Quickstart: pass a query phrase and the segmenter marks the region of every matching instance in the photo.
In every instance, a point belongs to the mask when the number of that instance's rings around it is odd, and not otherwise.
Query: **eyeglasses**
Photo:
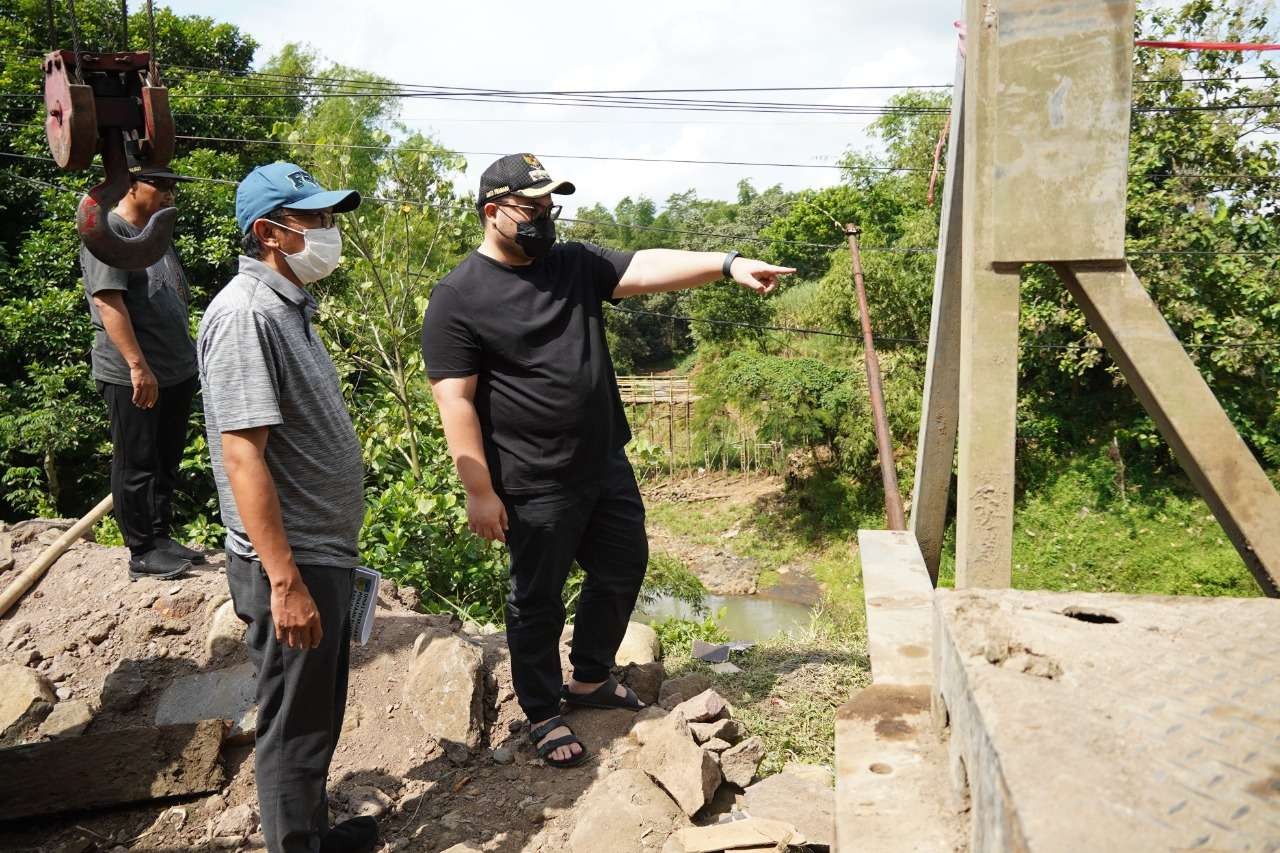
[[[561,213],[562,205],[552,205],[546,208],[528,205],[510,204],[503,204],[497,206],[522,210],[527,212],[530,219],[542,218],[544,216],[552,220],[557,220]]]

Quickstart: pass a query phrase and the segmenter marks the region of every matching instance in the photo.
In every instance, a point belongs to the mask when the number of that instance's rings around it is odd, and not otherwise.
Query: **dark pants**
[[[113,452],[111,483],[115,515],[125,543],[135,557],[153,549],[156,537],[167,538],[170,534],[173,511],[172,506],[178,471],[186,441],[191,404],[199,380],[195,376],[187,381],[160,389],[156,404],[151,409],[142,409],[132,403],[132,386],[98,382],[97,387],[107,403]]]
[[[586,576],[577,605],[571,656],[574,678],[588,683],[607,680],[638,596],[648,562],[648,544],[644,526],[645,511],[632,469],[621,449],[610,460],[599,481],[573,490],[532,496],[510,495],[503,497],[508,516],[507,544],[510,555],[510,590],[506,607],[506,623],[514,686],[521,708],[531,721],[538,722],[557,715],[562,682],[559,643],[566,613],[561,595],[575,558]]]
[[[255,771],[263,833],[270,853],[314,853],[320,849],[320,839],[329,828],[326,789],[327,773],[342,727],[347,694],[352,583],[352,570],[301,565],[299,569],[320,615],[323,636],[320,646],[305,651],[277,642],[270,608],[271,588],[262,564],[228,553],[226,571],[236,614],[248,625],[246,638],[249,654],[257,672],[258,713],[255,748]]]

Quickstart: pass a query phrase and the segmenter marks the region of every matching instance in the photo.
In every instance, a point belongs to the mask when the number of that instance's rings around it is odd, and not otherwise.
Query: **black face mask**
[[[542,216],[529,221],[516,222],[515,242],[527,256],[533,259],[542,257],[549,253],[556,241],[556,228],[555,221],[548,216]]]

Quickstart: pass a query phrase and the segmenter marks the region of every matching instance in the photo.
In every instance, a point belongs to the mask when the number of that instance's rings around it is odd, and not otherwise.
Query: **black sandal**
[[[529,736],[537,751],[539,757],[543,759],[548,765],[559,768],[569,768],[577,766],[588,759],[589,754],[585,746],[564,721],[561,717],[557,716],[530,731]],[[576,744],[580,745],[581,751],[567,759],[558,760],[547,757],[553,752],[560,747]],[[539,744],[549,733],[559,727],[570,729],[570,734],[556,738],[544,744]]]
[[[621,709],[639,711],[646,707],[630,687],[625,687],[626,695],[621,697],[615,693],[620,684],[611,676],[605,683],[590,693],[578,694],[571,691],[567,684],[562,687],[561,698],[567,704],[581,707],[603,709]]]

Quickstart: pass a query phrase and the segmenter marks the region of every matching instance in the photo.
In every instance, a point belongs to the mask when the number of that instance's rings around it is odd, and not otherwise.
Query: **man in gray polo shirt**
[[[200,325],[197,346],[209,444],[227,538],[227,576],[236,613],[248,624],[247,642],[257,673],[256,777],[263,833],[270,851],[371,851],[377,844],[377,827],[372,818],[358,818],[330,828],[325,794],[327,773],[342,725],[348,678],[352,570],[357,564],[357,539],[364,513],[362,451],[341,394],[339,377],[312,323],[317,303],[304,287],[336,269],[342,244],[333,216],[357,208],[361,197],[353,190],[325,191],[301,167],[279,162],[253,170],[237,187],[237,221],[244,235],[238,275],[213,299]]]

